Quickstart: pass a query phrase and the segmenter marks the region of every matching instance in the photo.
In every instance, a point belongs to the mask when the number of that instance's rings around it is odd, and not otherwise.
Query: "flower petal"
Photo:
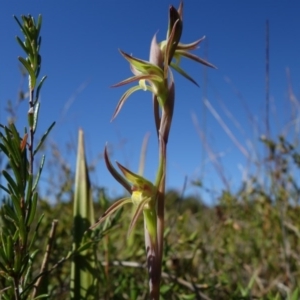
[[[145,194],[151,195],[154,194],[155,190],[155,188],[153,184],[151,182],[139,175],[134,173],[120,164],[121,163],[116,162],[121,171],[129,182],[132,183],[132,184],[136,191],[137,190],[142,192]]]
[[[144,74],[156,74],[163,78],[163,73],[162,69],[155,65],[147,61],[136,58],[129,55],[121,50],[119,50],[122,55],[130,64],[134,66],[136,70]]]
[[[106,165],[107,168],[111,174],[131,195],[131,186],[117,171],[113,166],[110,161],[107,151],[107,146],[106,144],[104,151],[104,158]]]
[[[133,93],[138,90],[140,90],[142,89],[139,85],[137,86],[132,87],[125,92],[122,96],[118,103],[114,113],[112,117],[111,121],[117,116],[125,102],[129,96]]]
[[[194,42],[187,44],[179,43],[177,47],[177,50],[194,50],[200,47],[197,46],[207,37],[203,36],[203,37],[199,39]]]
[[[163,55],[161,49],[158,44],[156,38],[156,33],[152,39],[150,49],[150,53],[149,62],[153,64],[158,66],[158,67],[162,68],[163,64]]]
[[[189,80],[197,86],[199,87],[198,83],[189,75],[181,68],[176,64],[172,62],[171,62],[170,66],[183,76],[187,79]]]
[[[112,204],[104,213],[95,224],[90,227],[90,229],[94,229],[96,227],[108,217],[124,205],[132,202],[130,197],[126,197],[119,200]]]
[[[135,211],[130,223],[127,235],[127,237],[129,236],[133,229],[136,224],[137,221],[143,210],[145,205],[151,200],[151,197],[146,197],[138,204]]]
[[[142,79],[145,79],[149,81],[153,81],[162,82],[162,78],[155,74],[141,74],[139,75],[133,76],[122,81],[118,83],[111,86],[112,87],[119,87],[127,84],[133,82],[138,81]]]
[[[183,56],[191,59],[202,64],[212,68],[217,69],[217,67],[203,59],[195,55],[184,50],[177,50],[176,52],[176,56]]]

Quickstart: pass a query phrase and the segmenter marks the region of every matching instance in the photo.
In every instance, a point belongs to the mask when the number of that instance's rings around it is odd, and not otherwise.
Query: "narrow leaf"
[[[41,89],[43,85],[43,84],[47,78],[47,76],[46,76],[42,77],[42,78],[39,83],[36,90],[36,97],[34,102],[34,106],[35,104],[38,100],[39,98],[39,94]]]
[[[38,120],[38,116],[40,105],[40,103],[37,103],[35,106],[34,110],[34,114],[33,119],[34,117],[33,124],[33,133],[35,133],[37,126]]]
[[[14,194],[18,195],[19,193],[19,188],[17,184],[11,176],[6,170],[3,170],[2,173],[5,178],[11,187],[14,193]]]
[[[45,155],[43,155],[41,161],[38,172],[36,176],[35,181],[33,186],[32,191],[35,191],[41,175],[43,168],[45,160]]]
[[[24,50],[26,54],[28,54],[28,50],[24,44],[18,36],[16,36],[16,39],[19,44],[23,50]]]
[[[35,156],[39,149],[42,145],[45,140],[52,129],[54,127],[55,123],[56,122],[53,122],[44,134],[41,139],[33,153],[34,157]]]
[[[28,213],[28,217],[26,221],[27,226],[30,226],[33,221],[36,214],[36,210],[38,198],[38,193],[36,192],[35,191],[32,197],[31,203],[28,208],[29,209]]]
[[[18,57],[19,61],[21,62],[28,72],[30,77],[30,89],[33,90],[35,88],[36,78],[35,74],[32,68],[28,62],[22,57]]]

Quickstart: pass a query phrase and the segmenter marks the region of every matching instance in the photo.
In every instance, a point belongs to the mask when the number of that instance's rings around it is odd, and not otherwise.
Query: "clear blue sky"
[[[24,54],[13,37],[22,35],[12,15],[30,14],[34,16],[43,15],[41,56],[43,60],[41,74],[48,76],[41,93],[40,135],[53,120],[58,122],[50,136],[50,140],[58,144],[64,158],[75,170],[75,153],[66,151],[66,144],[71,142],[76,148],[77,130],[82,127],[85,133],[88,158],[91,162],[103,149],[106,142],[113,148],[112,158],[136,171],[138,167],[140,149],[144,135],[150,131],[150,144],[148,149],[145,174],[148,179],[154,179],[157,162],[157,145],[152,114],[150,93],[137,92],[128,101],[115,121],[109,122],[120,97],[128,87],[110,88],[111,85],[131,76],[128,64],[118,52],[119,48],[142,59],[148,59],[151,38],[157,31],[159,41],[165,38],[169,5],[178,6],[179,1],[160,0],[146,1],[131,0],[125,1],[2,1],[0,15],[0,100],[1,124],[7,118],[4,108],[8,99],[16,100],[20,80],[17,57]],[[233,188],[238,188],[242,178],[241,166],[247,168],[247,159],[225,132],[211,112],[203,104],[203,97],[207,99],[253,160],[259,148],[258,136],[265,133],[265,25],[267,18],[270,23],[270,93],[272,113],[270,117],[272,133],[275,137],[291,119],[291,113],[286,68],[289,67],[295,94],[299,98],[300,58],[299,14],[300,1],[266,1],[214,1],[186,0],[184,4],[184,25],[182,42],[191,42],[205,35],[208,40],[195,53],[202,57],[207,56],[209,61],[217,66],[218,70],[209,69],[190,61],[182,61],[182,65],[200,85],[200,89],[175,73],[176,91],[176,104],[169,144],[168,187],[181,188],[186,175],[188,180],[203,179],[206,187],[216,191],[216,197],[224,186],[200,139],[192,119],[192,114],[197,116],[199,125],[205,134],[208,146],[220,158],[225,174]],[[97,165],[97,172],[91,177],[94,183],[109,187],[113,195],[121,191],[110,175],[101,160]],[[19,110],[19,115],[25,115],[28,107],[24,102]],[[20,118],[18,125],[20,129],[24,127],[25,118]],[[258,132],[250,118],[257,120]],[[189,183],[187,192],[194,192],[193,187]],[[204,196],[209,201],[212,194]],[[226,111],[230,112],[232,117],[227,116]],[[255,148],[248,147],[250,142]]]

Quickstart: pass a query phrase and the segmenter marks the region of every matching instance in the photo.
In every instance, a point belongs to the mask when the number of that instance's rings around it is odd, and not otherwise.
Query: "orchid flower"
[[[159,47],[164,54],[165,60],[171,67],[187,79],[193,83],[198,86],[197,82],[180,67],[179,64],[182,57],[186,57],[191,59],[206,66],[217,69],[214,65],[199,57],[189,52],[190,50],[194,50],[198,48],[199,44],[205,39],[205,36],[199,39],[194,42],[188,44],[184,44],[179,42],[181,36],[182,28],[182,23],[183,3],[181,2],[177,11],[173,6],[170,10],[168,31],[166,40],[159,43]],[[171,62],[174,57],[175,62]]]
[[[104,156],[107,168],[116,180],[121,183],[124,187],[126,189],[130,192],[131,196],[122,198],[111,205],[104,213],[100,218],[91,228],[92,229],[99,225],[103,221],[117,210],[126,204],[131,203],[135,206],[135,210],[131,221],[127,235],[129,236],[137,221],[139,216],[143,211],[145,219],[145,223],[149,232],[151,238],[151,242],[155,245],[156,241],[156,212],[155,208],[157,191],[156,187],[152,183],[146,179],[139,175],[134,173],[128,169],[117,162],[116,163],[120,170],[124,174],[125,178],[114,168],[109,159],[107,151],[107,147],[105,147]]]
[[[112,86],[113,87],[118,87],[135,81],[139,81],[139,85],[129,88],[122,96],[118,103],[112,119],[116,117],[125,102],[130,95],[135,91],[140,90],[149,91],[156,95],[161,106],[163,106],[168,93],[168,87],[164,78],[164,73],[162,69],[156,65],[150,62],[136,58],[120,50],[121,55],[130,63],[131,72],[135,75],[126,79]]]
[[[198,86],[197,82],[179,66],[182,57],[188,58],[209,67],[216,68],[214,65],[188,51],[197,49],[199,45],[205,38],[205,36],[191,43],[187,44],[180,43],[180,41],[183,25],[182,19],[183,5],[181,1],[178,10],[171,6],[169,16],[169,22],[166,40],[159,43],[156,40],[156,34],[152,39],[149,62],[147,61],[136,58],[120,50],[121,55],[130,63],[130,68],[134,76],[126,79],[112,86],[113,87],[118,87],[135,81],[139,81],[139,84],[128,89],[122,96],[118,103],[114,113],[112,119],[116,117],[127,99],[131,94],[138,90],[151,91],[156,98],[161,108],[164,108],[170,88],[168,81],[169,72],[171,77],[171,81],[173,81],[173,77],[171,72],[169,66],[196,85]]]

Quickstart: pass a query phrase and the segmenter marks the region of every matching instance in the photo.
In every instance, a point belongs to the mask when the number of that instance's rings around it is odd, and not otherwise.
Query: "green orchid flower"
[[[120,50],[121,55],[130,63],[131,72],[135,75],[112,86],[113,87],[117,87],[133,82],[138,81],[139,85],[129,88],[122,96],[118,103],[112,118],[113,119],[115,118],[121,109],[128,97],[134,92],[138,90],[150,91],[152,93],[156,95],[161,106],[163,106],[168,92],[168,87],[165,79],[164,78],[164,73],[162,69],[156,65],[150,62],[136,58]]]
[[[155,186],[149,181],[141,176],[132,172],[117,162],[116,163],[122,173],[123,173],[124,177],[114,168],[109,159],[107,151],[107,147],[105,147],[104,156],[105,161],[108,169],[115,179],[124,186],[124,188],[132,195],[129,197],[125,197],[119,200],[114,203],[109,207],[95,224],[90,227],[92,229],[99,225],[103,221],[117,210],[126,204],[131,203],[135,206],[135,210],[131,221],[129,227],[127,236],[129,236],[137,221],[142,212],[144,213],[145,221],[146,226],[150,236],[152,244],[155,245],[156,243],[156,202],[157,190]]]

